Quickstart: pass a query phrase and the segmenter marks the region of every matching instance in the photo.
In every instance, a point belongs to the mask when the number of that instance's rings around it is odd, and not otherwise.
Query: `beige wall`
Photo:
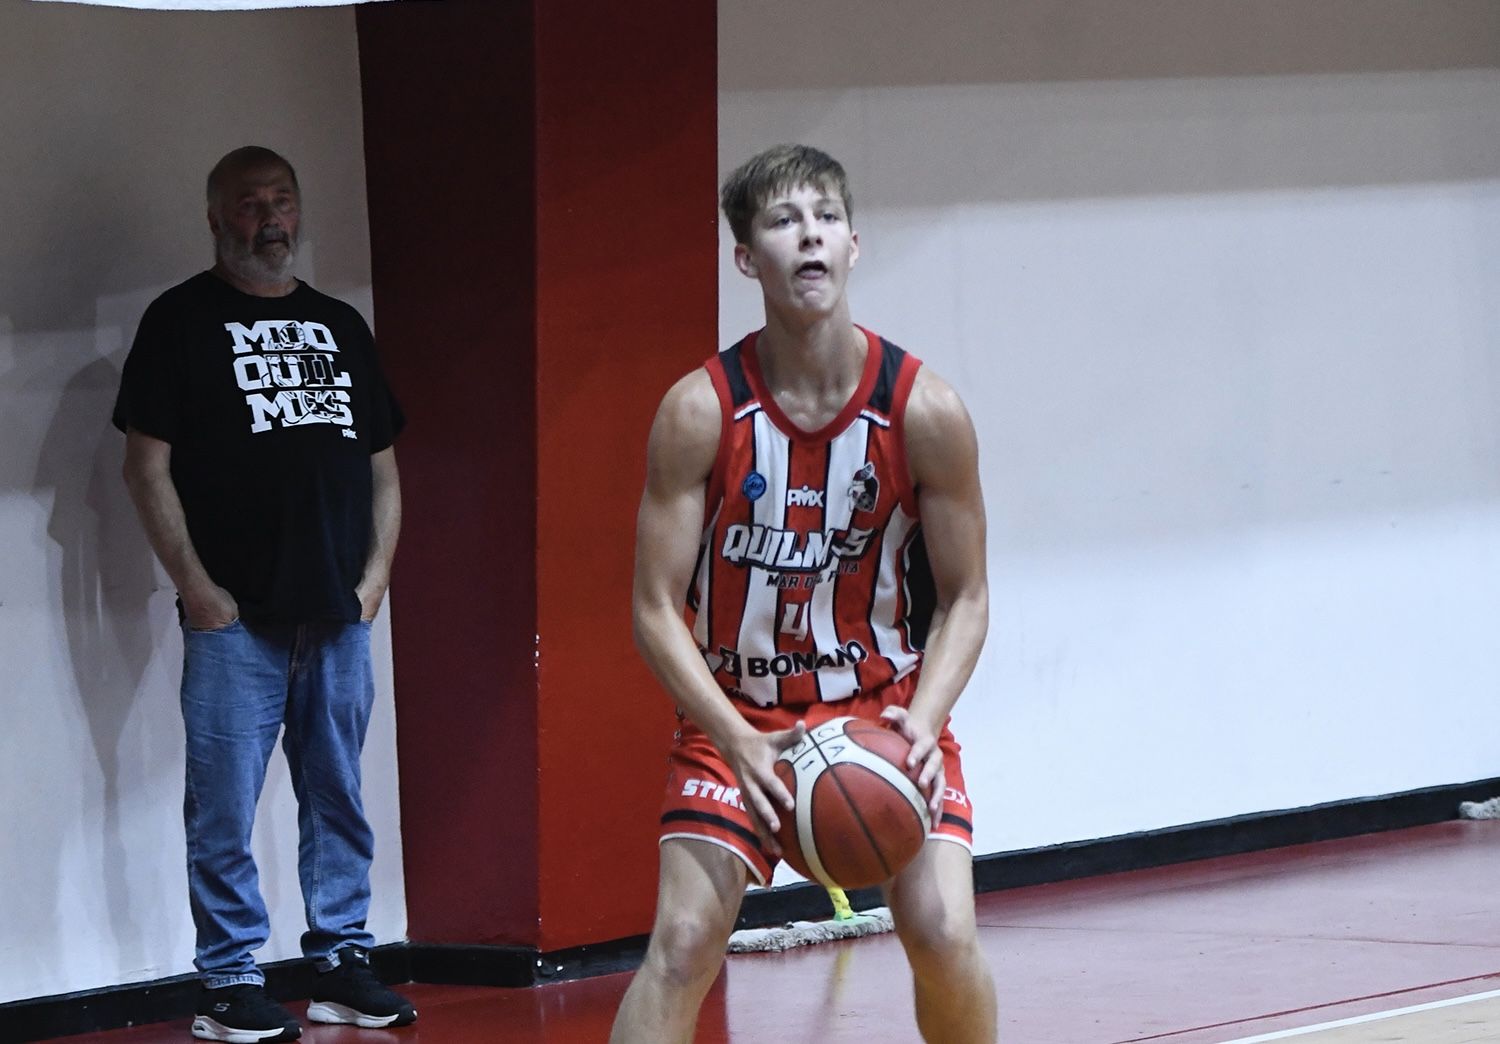
[[[206,267],[212,255],[204,221],[203,180],[212,161],[234,146],[254,141],[281,150],[297,165],[304,190],[308,241],[300,274],[371,314],[356,40],[351,9],[222,14],[141,13],[59,4],[5,3],[0,12],[0,375],[0,814],[0,1002],[189,972],[192,950],[180,827],[182,753],[176,691],[181,652],[170,584],[153,561],[118,477],[124,440],[107,424],[121,365],[142,308],[161,290]],[[404,937],[387,626],[377,628],[378,706],[366,755],[367,800],[378,838],[372,930],[382,942]],[[277,754],[255,842],[274,925],[265,960],[296,956],[302,913],[295,873],[296,830],[290,784]]]
[[[850,283],[854,317],[917,353],[962,390],[979,431],[990,524],[991,639],[955,718],[976,810],[976,849],[994,852],[1495,776],[1500,650],[1492,635],[1500,599],[1500,5],[1422,0],[1142,0],[889,2],[750,0],[720,5],[720,159],[724,170],[775,141],[804,140],[826,147],[849,165],[863,253]],[[721,235],[721,337],[726,343],[760,322],[759,295],[728,263],[728,234]]]

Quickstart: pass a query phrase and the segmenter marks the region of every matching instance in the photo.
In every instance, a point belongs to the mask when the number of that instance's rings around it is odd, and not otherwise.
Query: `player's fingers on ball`
[[[806,733],[805,724],[799,721],[795,726],[775,735],[775,746],[780,750],[789,749],[802,741]]]
[[[920,736],[911,739],[911,748],[908,754],[906,763],[909,771],[922,767],[919,782],[926,781],[932,760],[932,754],[936,751],[935,740],[929,736]]]
[[[918,778],[918,785],[924,790],[933,784],[941,774],[943,765],[941,752],[935,749],[924,752],[920,759],[921,769]],[[914,757],[916,752],[914,747]]]
[[[929,811],[934,823],[940,820],[945,802],[946,786],[945,774],[940,768],[928,785],[922,788],[928,796]]]
[[[765,786],[771,796],[771,800],[788,811],[795,811],[795,801],[790,791],[782,782],[780,778],[773,775]]]
[[[773,808],[762,794],[754,794],[746,804],[746,810],[750,817],[752,827],[764,843],[775,846],[774,833],[779,827],[779,821]]]
[[[752,824],[763,848],[774,856],[779,854],[779,849],[775,837],[775,828],[769,825],[763,817],[752,816]]]

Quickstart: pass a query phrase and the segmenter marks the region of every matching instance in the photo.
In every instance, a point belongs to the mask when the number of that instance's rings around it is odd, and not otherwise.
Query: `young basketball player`
[[[612,1042],[690,1042],[701,1002],[718,972],[748,878],[766,883],[780,852],[772,834],[793,803],[772,769],[778,753],[798,741],[807,727],[843,714],[883,720],[912,742],[911,762],[933,814],[933,831],[919,856],[884,889],[914,975],[917,1023],[929,1043],[994,1042],[995,992],[976,938],[971,859],[972,819],[948,717],[977,660],[987,626],[984,517],[973,425],[954,390],[903,350],[851,323],[844,285],[859,254],[845,172],[833,158],[809,146],[778,146],[751,159],[729,177],[721,192],[738,270],[761,284],[766,326],[679,381],[663,398],[649,438],[647,483],[638,517],[634,612],[638,646],[680,709],[662,824],[658,908],[647,954],[617,1013]]]

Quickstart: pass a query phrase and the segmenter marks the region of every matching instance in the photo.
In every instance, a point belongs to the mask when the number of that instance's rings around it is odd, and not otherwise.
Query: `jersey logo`
[[[783,653],[770,657],[744,656],[738,651],[721,646],[716,658],[705,655],[711,669],[736,678],[759,678],[772,677],[783,679],[826,669],[842,669],[869,659],[869,651],[858,640],[849,640],[829,651],[808,650]]]
[[[743,495],[752,502],[758,500],[767,490],[767,480],[760,473],[752,471],[743,480],[741,488]]]
[[[352,376],[339,365],[339,349],[328,326],[315,322],[267,320],[248,326],[235,322],[224,323],[224,330],[229,334],[234,354],[232,371],[251,415],[250,432],[260,433],[280,428],[330,424],[342,429],[346,437],[355,438],[350,393],[344,390],[353,387]]]
[[[855,474],[848,491],[848,495],[856,511],[874,511],[879,495],[879,482],[875,475],[874,462],[866,462]]]
[[[278,419],[282,427],[317,424],[332,424],[348,429],[353,422],[348,392],[335,391],[281,391],[273,398],[257,392],[246,397],[252,412],[251,432],[257,433],[271,429]]]
[[[789,490],[787,494],[787,507],[813,507],[820,508],[824,507],[824,498],[825,492],[821,490],[815,490],[805,485],[798,489]]]
[[[321,323],[287,320],[263,320],[249,326],[236,322],[224,323],[224,329],[232,336],[235,354],[274,351],[297,351],[316,348],[335,352],[339,351],[330,329]]]
[[[686,780],[680,795],[691,798],[695,797],[720,802],[743,811],[745,807],[740,797],[742,791],[737,787],[730,787],[710,779],[695,778]]]
[[[764,526],[736,523],[727,527],[720,555],[735,566],[751,565],[782,572],[814,573],[824,571],[834,559],[858,559],[867,551],[873,530],[853,528],[846,531],[833,529],[801,532]]]

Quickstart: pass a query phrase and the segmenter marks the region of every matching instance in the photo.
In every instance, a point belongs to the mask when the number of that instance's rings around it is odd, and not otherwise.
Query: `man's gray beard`
[[[252,284],[268,284],[285,282],[289,277],[296,261],[297,243],[292,239],[287,240],[287,249],[278,262],[256,253],[249,244],[230,235],[222,235],[216,239],[216,257],[223,267],[243,281]]]

